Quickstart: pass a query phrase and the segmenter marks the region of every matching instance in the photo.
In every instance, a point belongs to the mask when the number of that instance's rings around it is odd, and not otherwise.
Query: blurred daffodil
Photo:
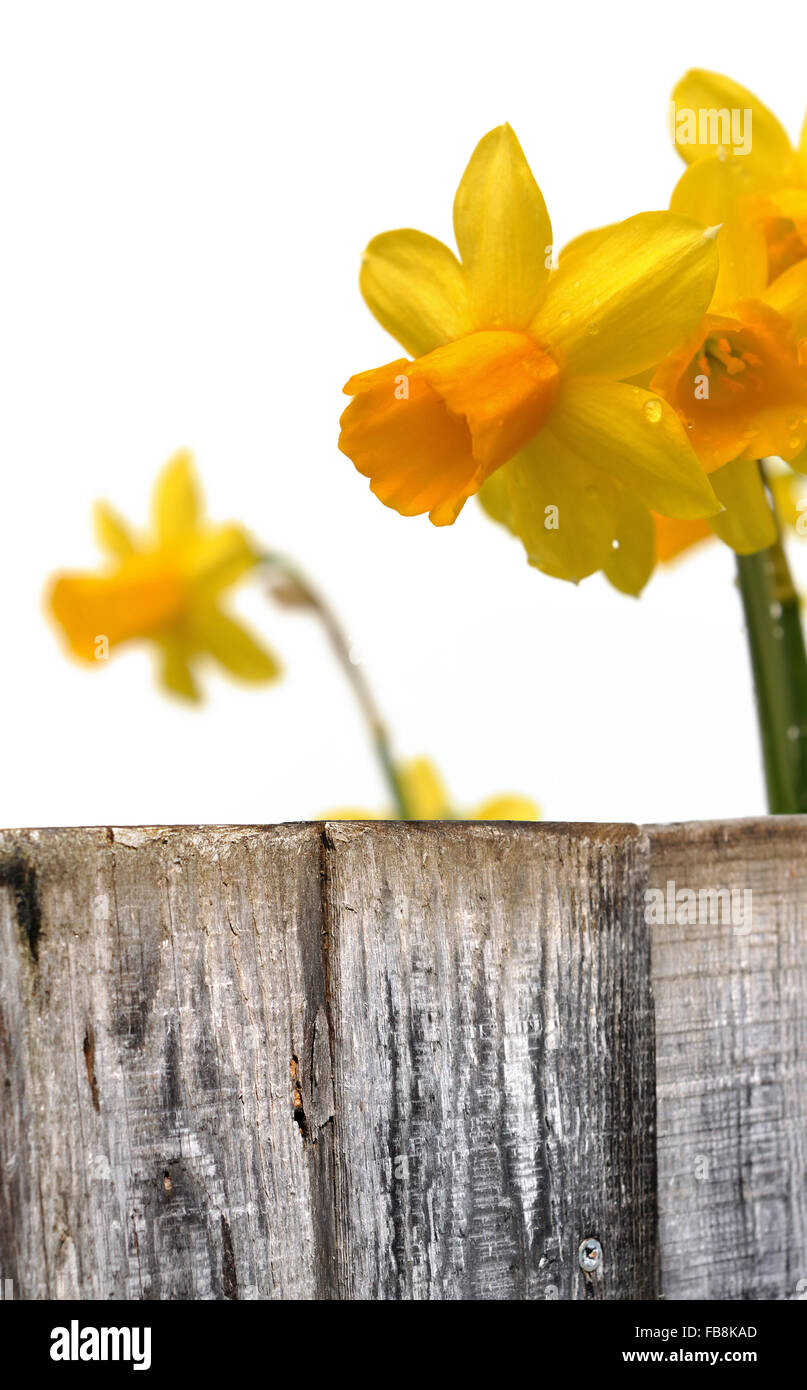
[[[649,509],[687,520],[719,511],[718,501],[673,408],[656,394],[626,379],[647,370],[688,340],[710,304],[718,267],[714,237],[688,218],[662,212],[641,214],[609,230],[609,236],[551,272],[551,225],[541,193],[511,127],[504,125],[486,134],[473,153],[454,202],[454,227],[460,258],[433,237],[408,229],[381,234],[368,245],[361,272],[361,289],[372,312],[412,355],[350,378],[344,391],[354,398],[343,414],[340,446],[384,503],[405,515],[427,513],[436,525],[452,524],[468,498],[481,490],[486,509],[522,540],[531,564],[557,577],[576,581],[601,568],[625,591],[638,592],[652,567],[652,525]]]
[[[407,810],[407,818],[414,821],[448,820],[537,821],[540,817],[540,810],[534,802],[523,796],[507,794],[492,797],[466,812],[453,809],[446,788],[436,767],[429,759],[422,757],[397,766],[397,776]],[[401,819],[396,813],[376,813],[360,808],[342,808],[328,814],[324,820],[388,820]]]
[[[201,695],[193,670],[199,658],[211,657],[232,676],[247,682],[267,682],[279,676],[279,663],[242,625],[221,608],[222,595],[260,560],[243,526],[212,523],[204,520],[201,495],[190,453],[177,452],[159,475],[154,489],[151,534],[141,538],[106,504],[97,504],[94,515],[96,539],[109,558],[101,573],[59,574],[52,580],[47,606],[65,634],[71,651],[82,660],[97,665],[115,648],[129,641],[148,640],[158,648],[160,682],[170,693],[195,702]]]

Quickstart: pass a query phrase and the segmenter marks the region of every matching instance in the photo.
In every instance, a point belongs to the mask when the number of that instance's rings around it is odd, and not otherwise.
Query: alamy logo
[[[681,925],[700,925],[719,924],[731,926],[737,934],[748,934],[752,925],[752,889],[720,888],[699,889],[677,888],[674,880],[667,880],[666,891],[659,889],[645,889],[645,922],[650,925],[672,924]]]
[[[716,150],[743,157],[749,154],[752,146],[752,109],[704,108],[694,109],[678,106],[672,101],[670,105],[671,124],[676,146],[683,146],[696,144],[713,146]]]
[[[80,1327],[79,1320],[72,1320],[69,1327],[59,1326],[52,1329],[50,1356],[53,1361],[132,1361],[134,1370],[148,1370],[151,1365],[151,1328],[105,1327]]]

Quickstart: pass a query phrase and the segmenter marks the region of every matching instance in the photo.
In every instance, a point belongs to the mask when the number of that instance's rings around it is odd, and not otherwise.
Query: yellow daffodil
[[[796,150],[778,119],[751,92],[721,74],[693,69],[675,87],[671,105],[675,145],[688,166],[677,186],[670,206],[674,211],[707,220],[709,225],[722,224],[719,239],[721,262],[717,299],[723,304],[760,291],[788,268],[807,259],[807,119]]]
[[[504,794],[489,798],[466,813],[453,810],[445,787],[437,769],[429,759],[422,757],[399,766],[397,772],[411,820],[462,820],[535,821],[540,819],[540,810],[534,802],[520,795]],[[394,814],[378,814],[359,808],[342,808],[322,818],[329,820],[387,820],[398,819]]]
[[[669,535],[706,534],[711,529],[738,553],[749,554],[772,546],[777,535],[756,461],[769,456],[781,458],[799,472],[807,470],[807,260],[784,273],[755,298],[743,297],[729,305],[721,305],[717,295],[687,341],[639,379],[673,407],[723,509],[705,518],[670,517]],[[605,244],[614,231],[613,224],[582,235],[565,247],[560,258],[561,268],[575,265],[584,251]]]
[[[719,272],[710,309],[687,343],[660,363],[649,384],[675,408],[725,510],[710,519],[710,527],[739,553],[752,553],[775,543],[776,531],[755,460],[776,455],[801,471],[807,470],[807,246],[799,239],[807,230],[807,162],[803,137],[801,154],[794,150],[777,120],[751,93],[715,73],[691,72],[679,83],[673,95],[674,129],[678,150],[691,163],[672,196],[671,209],[708,225],[722,222],[718,240]],[[787,208],[795,219],[786,233],[780,214]]]
[[[65,634],[72,652],[83,661],[100,665],[112,649],[128,641],[142,639],[154,642],[159,654],[161,683],[171,693],[195,702],[201,696],[191,668],[199,657],[210,657],[237,679],[263,683],[279,676],[279,663],[243,626],[220,608],[221,595],[258,562],[258,554],[242,526],[213,524],[203,519],[201,497],[190,453],[176,453],[158,477],[153,496],[153,534],[141,540],[105,503],[95,508],[95,535],[110,561],[101,573],[60,574],[53,579],[48,598],[49,609]]]
[[[788,281],[797,273],[791,270],[770,286],[759,300],[742,299],[727,312],[708,314],[688,345],[661,363],[652,378],[652,385],[676,410],[725,510],[707,523],[738,553],[752,553],[774,544],[775,531],[756,460],[770,456],[779,457],[801,471],[807,466],[807,340],[803,337],[807,311],[807,282],[795,286],[795,302],[788,304]]]
[[[718,268],[714,238],[688,218],[662,212],[641,214],[613,228],[604,241],[550,273],[552,232],[544,201],[513,131],[505,124],[481,139],[461,180],[453,208],[458,255],[430,236],[408,229],[381,234],[368,245],[361,272],[361,291],[376,318],[413,355],[352,377],[344,389],[353,399],[343,414],[340,446],[384,503],[405,515],[428,513],[435,525],[452,524],[468,498],[481,490],[486,509],[522,539],[530,563],[550,574],[575,581],[603,568],[620,588],[638,593],[652,565],[651,509],[680,518],[701,517],[721,509],[674,410],[658,395],[627,379],[646,370],[687,340],[708,309]]]

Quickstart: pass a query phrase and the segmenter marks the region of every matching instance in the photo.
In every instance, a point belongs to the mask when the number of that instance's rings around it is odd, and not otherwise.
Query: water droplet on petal
[[[663,408],[660,400],[654,397],[650,397],[644,402],[643,409],[644,416],[648,422],[655,424],[659,422],[662,418]]]

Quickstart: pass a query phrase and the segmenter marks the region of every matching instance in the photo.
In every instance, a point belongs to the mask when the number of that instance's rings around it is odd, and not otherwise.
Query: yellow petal
[[[485,478],[538,432],[552,405],[558,385],[558,367],[528,333],[489,329],[466,335],[410,363],[402,360],[352,378],[344,389],[355,397],[343,415],[339,447],[371,482],[371,488],[382,501],[407,516],[427,512],[437,525],[453,523],[466,499],[478,490]]]
[[[176,561],[190,584],[194,586],[200,596],[213,597],[232,585],[259,561],[258,553],[244,528],[236,524],[208,527],[189,536],[176,551]]]
[[[807,235],[807,188],[803,186],[779,188],[769,195],[770,202],[780,215],[793,221],[798,231],[803,235]]]
[[[745,162],[756,171],[774,178],[786,175],[794,166],[794,151],[786,132],[775,116],[749,91],[725,76],[710,71],[693,69],[680,80],[672,94],[674,117],[673,135],[679,153],[688,164],[721,150]],[[737,153],[746,143],[748,147],[746,154]],[[733,111],[735,126],[731,129]]]
[[[546,427],[536,439],[503,468],[508,483],[510,527],[525,546],[529,563],[552,576],[576,582],[604,567],[610,556],[617,523],[617,487],[604,472],[594,468],[564,444]]]
[[[478,494],[479,501],[489,517],[500,524],[512,529],[512,517],[510,501],[510,488],[507,474],[505,469],[498,469],[484,482]]]
[[[163,468],[156,481],[152,502],[152,510],[155,533],[161,542],[172,542],[183,538],[194,531],[198,524],[201,510],[201,502],[198,483],[191,453],[185,449],[176,453]]]
[[[500,330],[476,332],[436,350],[419,361],[415,369],[442,398],[452,415],[464,418],[470,431],[474,457],[487,470],[505,462],[538,432],[552,407],[558,387],[558,367],[529,334]]]
[[[797,479],[790,473],[768,475],[768,486],[772,494],[777,518],[780,525],[797,528],[799,520],[804,511],[805,501],[804,493]]]
[[[540,807],[531,799],[517,794],[501,794],[487,799],[469,812],[467,819],[472,820],[503,821],[537,821],[541,819]]]
[[[192,703],[199,703],[202,698],[200,689],[192,674],[187,647],[184,641],[174,638],[165,638],[159,644],[159,681],[163,688],[171,694]]]
[[[685,430],[673,408],[657,396],[636,386],[595,377],[570,379],[563,388],[552,416],[551,429],[575,454],[608,471],[653,510],[678,517],[691,518],[717,512],[720,507],[708,479],[688,441]]]
[[[212,608],[198,615],[194,624],[193,633],[194,647],[207,652],[230,674],[240,680],[252,683],[263,683],[277,678],[281,672],[280,664],[273,655],[262,647],[240,623],[216,609]]]
[[[768,255],[764,227],[757,200],[754,196],[754,183],[746,164],[736,160],[726,161],[715,157],[702,159],[685,170],[673,192],[670,207],[674,213],[694,218],[706,227],[720,226],[717,242],[719,269],[711,307],[729,307],[739,298],[756,296],[764,289],[768,278]]]
[[[792,266],[807,258],[807,189],[803,186],[795,188],[779,188],[758,199],[767,243],[768,259],[768,280],[773,281]]]
[[[653,365],[687,337],[709,307],[719,266],[714,236],[692,220],[664,212],[641,213],[618,225],[586,255],[573,256],[554,273],[533,327],[537,337],[577,373],[600,372],[616,379],[632,376]]]
[[[135,545],[131,529],[126,521],[105,503],[100,502],[95,504],[93,511],[93,521],[96,540],[100,548],[113,557],[122,559],[134,553]]]
[[[438,240],[415,230],[403,229],[379,235],[370,242],[364,255],[360,275],[360,288],[368,306],[378,321],[411,355],[416,357],[469,331],[471,326],[465,277],[462,267],[450,249]]]
[[[655,564],[655,534],[653,520],[648,510],[633,493],[624,488],[619,491],[615,540],[616,544],[604,568],[605,574],[611,584],[621,592],[635,597],[639,594],[649,579]]]
[[[601,245],[619,224],[612,223],[579,234],[564,246],[560,253],[558,264],[567,268],[574,257],[585,256]]]
[[[411,820],[428,820],[451,819],[450,804],[447,792],[439,772],[430,759],[421,756],[398,767],[398,774],[402,787],[405,801]]]
[[[715,471],[711,476],[715,490],[726,510],[716,517],[711,518],[711,525],[717,535],[734,550],[741,554],[750,554],[770,547],[776,542],[777,532],[757,462],[752,460],[736,460]]]
[[[765,302],[791,324],[797,341],[807,338],[807,259],[800,261],[775,279],[764,293],[762,297]]]
[[[454,228],[459,251],[467,276],[474,327],[526,327],[535,313],[549,272],[547,262],[551,255],[551,225],[544,200],[512,128],[504,124],[488,133],[477,145],[458,188],[454,206]]]
[[[169,631],[185,621],[188,609],[188,592],[180,574],[155,555],[129,557],[111,574],[70,574],[57,576],[53,582],[48,601],[51,612],[66,634],[73,651],[84,660],[97,660],[99,640],[105,639],[109,648],[134,638],[148,638]]]
[[[370,481],[371,490],[382,502],[406,516],[428,513],[436,525],[452,524],[468,497],[477,490],[485,474],[473,454],[471,436],[465,421],[451,414],[442,399],[421,375],[413,373],[413,364],[401,359],[386,366],[353,376],[343,389],[354,398],[343,413],[338,447]]]

